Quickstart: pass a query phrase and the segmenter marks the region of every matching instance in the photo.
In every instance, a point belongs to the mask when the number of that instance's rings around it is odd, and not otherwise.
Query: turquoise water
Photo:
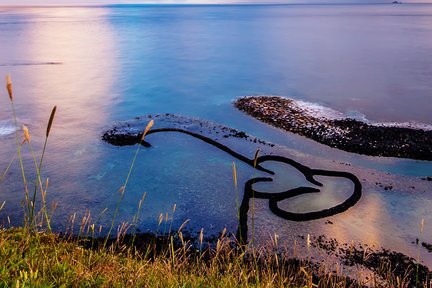
[[[366,175],[406,175],[410,181],[424,187],[428,184],[419,177],[432,175],[432,165],[428,162],[389,158],[376,158],[342,152],[262,124],[236,110],[231,103],[235,98],[246,95],[269,94],[285,96],[326,106],[345,114],[375,122],[408,122],[432,124],[430,109],[432,85],[432,4],[408,4],[404,5],[300,5],[250,6],[132,6],[110,7],[0,8],[0,74],[11,73],[14,84],[15,100],[19,123],[29,125],[35,150],[40,151],[45,127],[51,108],[56,104],[58,109],[45,161],[43,176],[50,178],[48,201],[58,201],[55,224],[58,230],[67,229],[69,216],[76,212],[80,218],[88,208],[95,219],[104,208],[109,208],[102,218],[103,225],[108,224],[136,147],[113,147],[100,141],[101,134],[115,122],[146,114],[171,113],[204,119],[235,128],[282,146],[286,155],[308,160],[308,164],[328,168],[344,169],[345,165],[327,167],[342,162],[367,171]],[[235,191],[232,179],[232,157],[184,135],[154,135],[156,147],[141,150],[118,221],[130,220],[143,193],[148,192],[138,228],[156,230],[160,213],[172,212],[173,204],[177,205],[174,221],[177,226],[190,217],[192,228],[202,227],[213,232],[236,227]],[[401,222],[390,235],[377,237],[377,243],[385,242],[388,236],[400,240],[393,247],[408,247],[420,217],[432,222],[429,209],[431,196],[422,189],[409,201],[417,213],[393,214],[399,209],[398,196],[409,197],[409,190],[391,194],[374,185],[366,185],[365,195],[360,203],[363,212],[378,202],[388,203],[382,217],[372,217],[362,225],[368,229],[382,230],[388,222]],[[23,189],[19,169],[16,161],[0,187],[0,201],[6,201],[5,209],[0,214],[1,221],[6,224],[8,215],[14,225],[21,224]],[[0,168],[6,167],[16,150],[7,92],[2,88],[0,95]],[[284,205],[293,210],[325,205],[336,200],[323,197],[319,205],[300,198]],[[255,172],[238,162],[240,188]],[[251,157],[257,145],[242,143],[236,147]],[[355,213],[350,210],[339,219],[356,219]],[[297,184],[304,180],[293,177],[283,181]],[[29,174],[33,170],[31,160],[26,153]],[[342,197],[345,192],[336,190],[334,197]]]

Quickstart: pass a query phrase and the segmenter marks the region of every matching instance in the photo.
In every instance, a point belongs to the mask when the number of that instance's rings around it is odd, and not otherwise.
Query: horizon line
[[[432,3],[428,2],[417,2],[405,3],[399,0],[397,4],[392,1],[381,1],[383,2],[371,3],[358,2],[342,3],[332,2],[318,3],[303,3],[299,2],[295,3],[280,3],[276,2],[270,3],[244,3],[240,2],[234,3],[170,3],[120,3],[104,4],[100,3],[86,4],[74,4],[70,3],[60,4],[53,4],[49,3],[45,4],[17,4],[15,3],[11,5],[7,4],[0,4],[0,8],[8,7],[6,8],[23,7],[35,7],[33,8],[42,7],[109,7],[136,6],[279,6],[302,5],[388,5],[395,5],[403,4],[407,5],[418,4],[432,4]]]

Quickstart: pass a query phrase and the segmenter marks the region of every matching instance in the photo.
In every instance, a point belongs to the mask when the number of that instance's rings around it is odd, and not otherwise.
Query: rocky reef
[[[346,151],[373,156],[408,158],[420,160],[432,160],[432,131],[423,129],[414,129],[416,128],[369,124],[350,118],[328,118],[315,115],[300,105],[294,100],[277,96],[248,96],[236,100],[234,104],[238,109],[259,120],[284,130],[304,136],[326,145]]]

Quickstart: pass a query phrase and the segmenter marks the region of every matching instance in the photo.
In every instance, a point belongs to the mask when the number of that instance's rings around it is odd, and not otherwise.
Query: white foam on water
[[[420,129],[428,131],[432,131],[432,125],[430,124],[421,123],[413,121],[411,122],[381,122],[372,123],[371,125],[375,126],[384,127],[394,127],[407,128],[419,130]]]
[[[15,129],[11,122],[9,121],[0,120],[0,137],[9,135],[15,132]]]
[[[407,128],[419,130],[420,129],[428,131],[432,131],[432,124],[421,123],[413,121],[403,122],[373,122],[368,119],[364,114],[358,111],[353,110],[346,113],[345,114],[341,112],[325,106],[315,103],[299,100],[290,99],[297,106],[307,115],[315,118],[331,120],[352,119],[371,125],[381,127],[386,127]]]
[[[299,100],[295,100],[291,99],[295,105],[296,105],[307,115],[315,118],[326,119],[334,120],[339,119],[343,119],[347,117],[342,113],[338,111],[328,107],[315,103]]]
[[[364,114],[360,112],[355,110],[350,110],[352,111],[348,111],[345,115],[345,118],[348,118],[352,119],[365,123],[370,124],[370,122]]]

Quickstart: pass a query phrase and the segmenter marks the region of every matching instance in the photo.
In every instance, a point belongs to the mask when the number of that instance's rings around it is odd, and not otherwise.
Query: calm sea
[[[0,75],[12,74],[18,122],[29,126],[35,151],[41,150],[45,126],[51,109],[56,104],[58,109],[46,156],[43,177],[49,177],[48,200],[58,202],[55,225],[59,230],[67,228],[67,218],[75,212],[80,218],[88,208],[95,219],[105,207],[109,208],[102,222],[108,223],[136,147],[116,148],[102,142],[99,136],[115,122],[146,114],[171,113],[204,119],[239,129],[268,141],[282,145],[294,153],[345,163],[368,170],[375,169],[380,173],[418,177],[432,175],[432,164],[421,161],[369,157],[338,151],[264,125],[237,111],[231,104],[235,98],[246,95],[266,94],[281,95],[329,107],[352,117],[374,122],[406,122],[432,124],[432,5],[424,4],[381,5],[163,6],[60,7],[46,8],[0,8]],[[226,199],[233,199],[231,163],[234,159],[185,136],[161,136],[154,149],[141,151],[118,220],[130,220],[143,193],[148,192],[139,229],[157,229],[158,214],[171,211],[174,203],[178,205],[174,222],[178,224],[190,217],[194,219],[192,227],[204,226],[219,232],[223,226],[236,227],[234,200],[227,205]],[[431,194],[385,194],[380,187],[369,187],[361,203],[375,203],[383,215],[370,220],[367,225],[378,231],[388,222],[401,223],[390,235],[401,243],[409,243],[420,217],[432,221],[429,210],[432,204]],[[19,167],[16,160],[0,186],[0,202],[7,201],[4,210],[0,212],[0,220],[6,224],[8,215],[14,225],[21,223],[23,190]],[[3,87],[0,91],[0,166],[2,173],[16,151],[11,109],[6,92]],[[409,200],[415,212],[393,212],[404,210],[399,202]],[[247,179],[253,172],[240,165],[241,179]],[[27,171],[32,174],[31,157],[26,156]],[[376,242],[381,243],[385,237],[381,235]]]

